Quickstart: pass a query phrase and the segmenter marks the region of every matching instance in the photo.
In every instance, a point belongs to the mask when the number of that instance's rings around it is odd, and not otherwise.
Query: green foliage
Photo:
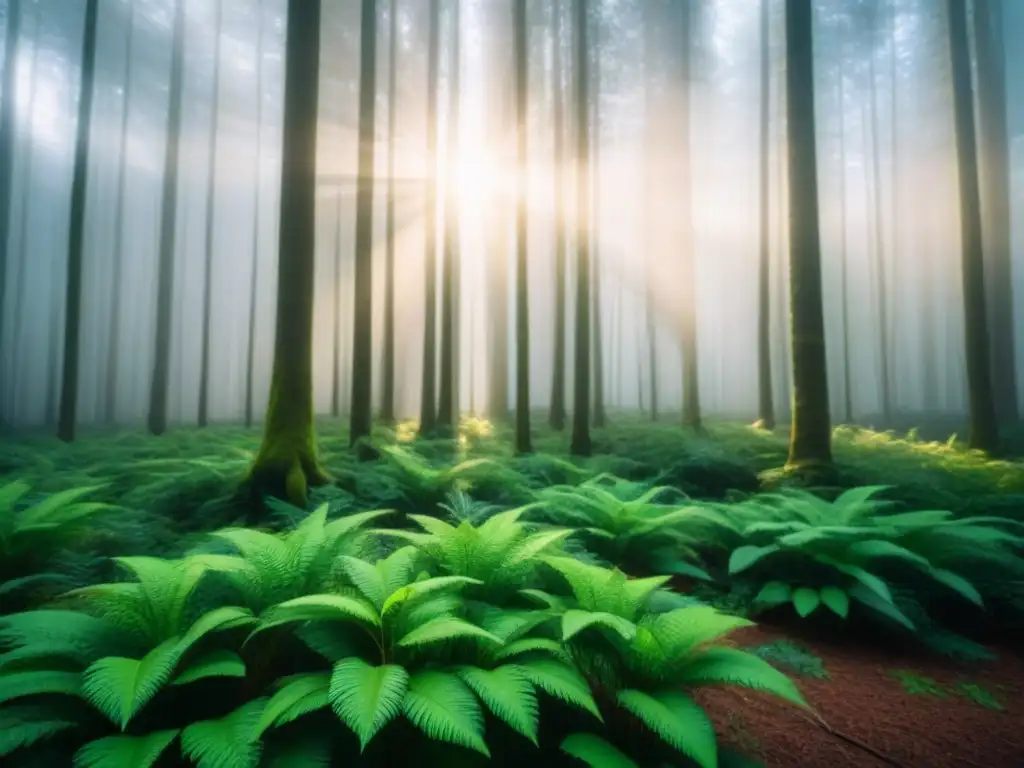
[[[948,698],[948,694],[938,682],[931,678],[919,675],[911,670],[898,669],[890,671],[890,675],[899,681],[905,693],[912,695],[926,695],[938,698]]]
[[[780,640],[765,644],[752,649],[751,653],[787,671],[806,677],[822,680],[830,679],[820,657],[816,656],[809,651],[789,641]]]
[[[983,516],[955,519],[949,511],[889,512],[889,503],[876,498],[885,487],[870,486],[843,491],[832,503],[803,490],[762,495],[734,505],[719,505],[719,511],[742,543],[731,552],[728,569],[731,577],[755,580],[761,587],[753,602],[761,610],[789,603],[802,618],[824,609],[846,620],[854,600],[874,615],[913,631],[917,627],[893,598],[894,587],[914,587],[918,603],[926,606],[932,595],[956,594],[960,599],[983,607],[983,595],[963,574],[972,572],[980,565],[1020,569],[1024,563],[1018,552],[1024,540],[1010,530],[1024,526],[1006,518]]]

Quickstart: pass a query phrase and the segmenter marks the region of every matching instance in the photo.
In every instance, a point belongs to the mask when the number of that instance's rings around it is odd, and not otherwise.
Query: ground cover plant
[[[873,612],[895,630],[914,628],[921,648],[991,664],[1013,651],[968,641],[972,628],[956,622],[970,606],[1011,624],[1020,617],[1009,594],[1021,571],[1021,524],[1007,504],[987,515],[963,498],[944,509],[912,508],[897,488],[855,484],[848,488],[720,489],[716,477],[704,490],[658,471],[648,451],[663,438],[630,422],[607,429],[607,444],[624,453],[572,461],[559,454],[558,434],[537,442],[550,453],[513,457],[502,429],[472,425],[472,439],[422,441],[379,429],[380,460],[361,465],[348,453],[343,434],[324,424],[324,465],[336,482],[312,491],[310,510],[246,494],[242,469],[255,437],[239,429],[211,430],[213,449],[182,434],[161,451],[148,440],[111,435],[94,455],[83,446],[23,446],[7,487],[19,513],[41,503],[56,518],[96,512],[92,530],[104,532],[100,551],[90,537],[56,537],[48,555],[62,569],[65,548],[104,563],[8,609],[0,624],[1,749],[15,765],[46,759],[101,766],[126,764],[320,765],[344,755],[383,765],[413,750],[430,764],[486,764],[543,758],[553,764],[644,765],[651,754],[666,764],[730,765],[744,744],[771,742],[758,732],[737,739],[702,691],[713,683],[767,689],[776,694],[774,708],[805,707],[798,686],[829,679],[817,645],[736,645],[754,621],[870,624]],[[848,446],[868,468],[872,450],[919,452],[915,472],[944,473],[943,497],[974,491],[986,477],[997,496],[1018,467],[1004,460],[988,466],[969,453],[960,470],[950,455],[961,449],[887,437]],[[764,429],[712,424],[704,434],[677,439],[670,449],[683,462],[690,447],[701,464],[723,447],[756,478],[783,441]],[[976,701],[994,689],[963,675],[944,685],[960,699]],[[155,544],[112,522],[146,519],[162,530]],[[118,456],[131,465],[132,484],[116,481]],[[849,472],[858,482],[891,477],[891,467],[877,473]],[[166,493],[146,518],[137,504]],[[74,486],[64,495],[57,467],[65,467]],[[995,697],[1008,713],[1016,706],[1013,692]],[[228,447],[231,457],[220,460],[206,451]],[[631,479],[607,471],[618,463]],[[860,642],[887,643],[878,634]]]

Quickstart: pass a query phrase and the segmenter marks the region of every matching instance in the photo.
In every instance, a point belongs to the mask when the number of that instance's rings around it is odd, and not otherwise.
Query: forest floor
[[[697,696],[712,717],[722,742],[770,766],[797,768],[900,766],[904,768],[1006,768],[1024,764],[1024,663],[1021,646],[996,648],[992,661],[956,661],[914,648],[901,648],[846,633],[812,630],[796,621],[767,616],[761,624],[735,632],[730,641],[758,653],[795,678],[820,720],[743,688],[702,689]],[[129,554],[177,556],[210,531],[239,522],[277,529],[295,521],[272,516],[253,520],[252,500],[237,492],[261,440],[259,428],[213,427],[181,429],[159,438],[133,432],[84,431],[80,440],[68,446],[46,436],[0,435],[0,484],[20,479],[40,495],[81,487],[94,488],[89,498],[121,506],[125,513],[92,529],[88,543],[97,558]],[[705,435],[682,433],[672,420],[657,424],[622,415],[609,428],[595,431],[595,457],[575,464],[567,461],[567,436],[537,426],[536,456],[512,457],[509,436],[484,421],[469,419],[458,441],[412,442],[413,425],[378,430],[374,440],[411,445],[427,460],[450,463],[476,457],[488,457],[520,480],[501,474],[474,486],[473,496],[501,508],[524,503],[524,488],[540,488],[561,482],[574,471],[607,472],[629,480],[669,485],[696,499],[731,500],[781,482],[775,470],[785,462],[786,436],[740,423],[711,424]],[[887,497],[906,509],[948,509],[957,514],[998,514],[1024,521],[1024,464],[1012,459],[992,460],[963,448],[955,439],[928,443],[916,436],[840,427],[833,437],[838,487],[892,485]],[[384,461],[358,465],[351,457],[344,428],[326,420],[317,427],[322,459],[336,483],[315,490],[310,503],[331,502],[332,513],[424,503],[410,498],[399,477],[380,468]],[[96,559],[67,566],[80,569],[71,585],[110,578],[113,570]]]

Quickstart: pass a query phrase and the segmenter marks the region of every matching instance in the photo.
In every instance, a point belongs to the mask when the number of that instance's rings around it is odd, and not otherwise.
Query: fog
[[[657,361],[654,386],[663,411],[679,410],[684,386],[679,333],[687,300],[696,307],[701,410],[707,414],[755,420],[758,414],[758,325],[761,89],[760,4],[751,0],[691,0],[689,45],[680,44],[675,0],[593,0],[592,221],[605,407],[650,408],[652,358]],[[880,424],[888,391],[890,417],[963,416],[968,408],[956,147],[945,1],[939,0],[819,0],[815,5],[815,92],[826,340],[832,420]],[[173,424],[195,424],[200,402],[203,336],[209,334],[209,419],[239,423],[244,415],[253,316],[253,399],[257,418],[266,410],[274,343],[286,16],[284,0],[186,0],[185,62],[175,232],[169,419]],[[462,412],[485,410],[491,390],[495,286],[514,304],[514,138],[511,11],[507,0],[442,0],[438,117],[439,210],[426,207],[428,1],[399,0],[394,135],[389,135],[390,0],[378,2],[374,266],[374,403],[378,402],[383,319],[387,144],[394,141],[396,189],[396,407],[400,416],[418,416],[423,349],[425,216],[436,215],[440,254],[446,205],[458,210],[458,399]],[[172,45],[173,0],[100,0],[85,226],[77,418],[80,425],[145,423],[155,354],[158,261]],[[15,54],[2,57],[15,71],[9,219],[0,305],[0,420],[20,428],[54,424],[60,395],[70,215],[85,1],[23,0]],[[324,0],[319,114],[314,372],[316,410],[347,409],[351,376],[359,83],[359,0]],[[556,172],[573,185],[572,151],[556,152],[555,101],[565,99],[565,142],[572,140],[571,0],[529,2],[528,237],[531,406],[550,404],[554,356]],[[1018,383],[1024,374],[1024,154],[1024,2],[1005,0],[1001,7],[1012,239],[1010,277],[989,279],[994,357],[1008,334]],[[770,1],[768,155],[771,371],[780,418],[790,402],[783,3]],[[978,100],[980,151],[989,152],[986,101]],[[452,64],[452,4],[459,3],[459,62]],[[566,191],[569,254],[575,241],[574,195]],[[567,360],[572,360],[573,288],[568,289]],[[1010,285],[1012,317],[1000,326],[998,311]],[[454,65],[459,67],[457,111],[449,98]],[[207,217],[212,225],[210,280],[206,280]],[[696,278],[688,286],[683,255],[692,255]],[[508,322],[508,360],[514,370],[513,322]],[[219,89],[215,100],[215,47],[219,34]],[[448,145],[456,111],[459,141]],[[206,290],[211,298],[208,331],[204,324]],[[554,13],[559,14],[561,38],[553,39]]]

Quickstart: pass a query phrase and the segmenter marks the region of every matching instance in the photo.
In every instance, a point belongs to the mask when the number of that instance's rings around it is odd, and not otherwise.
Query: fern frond
[[[473,624],[459,618],[448,616],[442,616],[416,627],[403,636],[398,642],[398,646],[413,647],[438,642],[447,642],[459,639],[467,639],[482,640],[499,646],[503,643],[502,639]]]
[[[81,747],[74,755],[74,768],[124,768],[128,766],[135,768],[151,768],[159,759],[163,753],[179,734],[179,730],[167,730],[150,733],[142,736],[116,735],[94,740]]]
[[[617,699],[619,705],[628,710],[664,741],[692,759],[703,768],[717,768],[717,743],[714,728],[703,709],[687,694],[674,691],[663,691],[655,693],[646,693],[638,690],[626,689],[618,692]]]
[[[493,714],[536,745],[537,740],[539,709],[533,686],[526,675],[514,665],[504,665],[492,670],[487,670],[471,666],[463,666],[456,668],[455,672],[473,691]]]
[[[215,650],[192,662],[172,680],[171,685],[183,685],[203,679],[214,677],[232,677],[243,678],[246,673],[245,663],[237,653],[226,650]]]
[[[617,634],[624,640],[628,641],[632,640],[636,632],[636,626],[631,622],[618,616],[605,612],[570,609],[565,612],[562,617],[562,641],[567,642],[579,633],[591,627],[596,627],[609,630]]]
[[[357,657],[340,661],[335,665],[331,677],[328,697],[335,714],[358,736],[361,752],[379,731],[402,712],[410,684],[409,673],[398,665],[371,666]]]
[[[257,733],[257,726],[268,699],[262,698],[247,703],[222,718],[197,722],[189,725],[181,733],[182,752],[200,768],[255,768],[259,765],[262,748]]]
[[[268,729],[283,725],[311,712],[324,708],[329,704],[329,691],[331,676],[325,672],[293,675],[280,681],[281,685],[269,699],[263,710],[254,732],[258,738]]]
[[[78,727],[79,723],[58,717],[45,707],[35,706],[13,706],[0,710],[0,757],[4,757],[19,749],[31,746],[59,733]]]
[[[176,639],[171,639],[154,648],[140,660],[121,657],[105,657],[91,664],[82,675],[82,696],[114,723],[125,729],[130,721],[156,694],[169,680],[180,657]]]
[[[804,708],[809,706],[793,681],[766,661],[748,652],[726,647],[716,647],[702,651],[699,656],[687,665],[682,682],[694,686],[721,684],[737,685],[770,693]]]
[[[638,764],[604,739],[594,734],[586,733],[578,733],[567,736],[560,745],[560,750],[593,768],[641,768]]]
[[[456,675],[440,671],[429,670],[416,673],[409,681],[403,707],[406,718],[429,738],[468,747],[489,758],[490,754],[484,739],[484,718],[476,697],[470,688]]]
[[[603,718],[586,681],[574,668],[564,663],[550,659],[532,659],[518,661],[516,665],[531,683],[548,694],[566,703],[585,710],[603,722]]]
[[[81,673],[49,670],[9,672],[0,675],[0,703],[30,696],[56,694],[76,697],[82,695],[82,678]]]

